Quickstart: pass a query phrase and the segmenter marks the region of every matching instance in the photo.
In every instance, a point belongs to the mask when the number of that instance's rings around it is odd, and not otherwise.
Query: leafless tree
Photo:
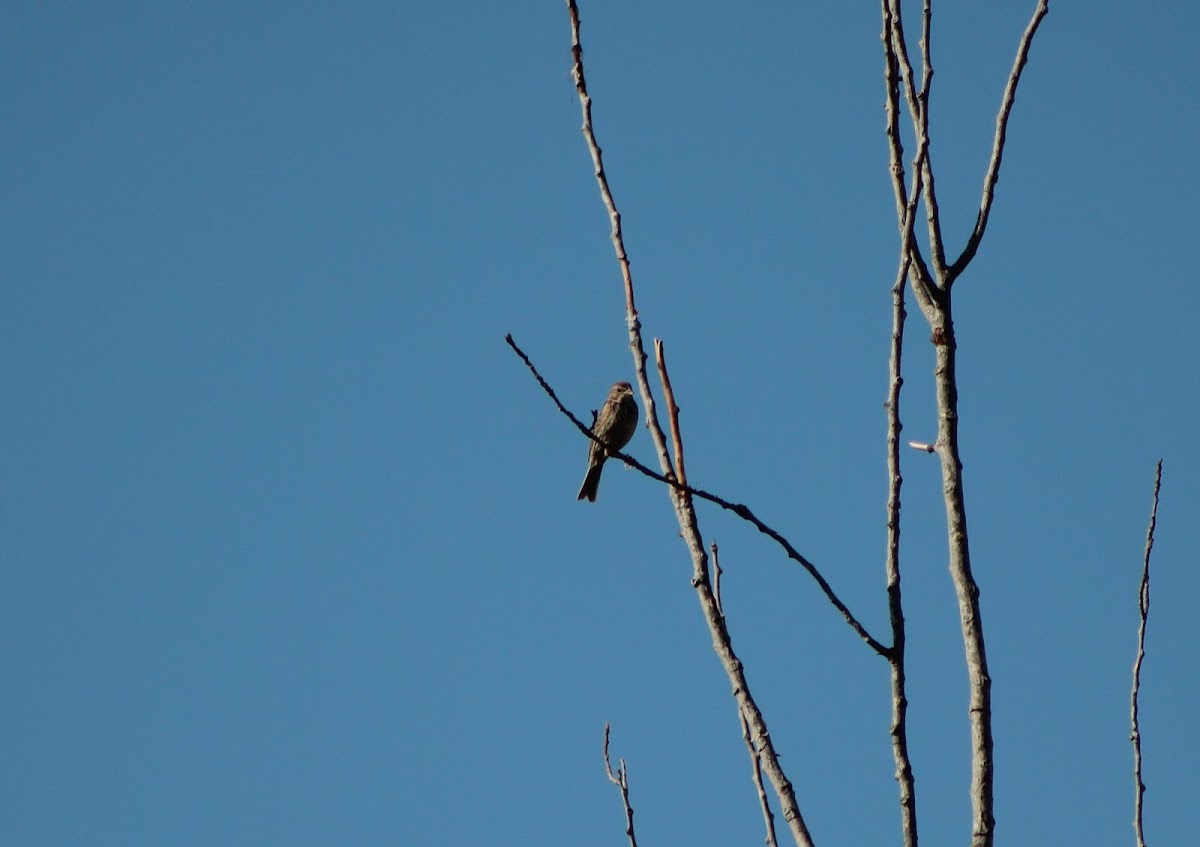
[[[916,791],[908,748],[905,679],[905,627],[900,564],[901,444],[901,379],[909,288],[926,323],[935,353],[934,383],[938,425],[934,443],[909,445],[936,455],[941,466],[950,570],[957,597],[970,694],[972,846],[992,847],[995,830],[991,693],[979,587],[972,573],[966,504],[958,432],[959,417],[953,296],[955,285],[977,254],[990,218],[1015,98],[1036,34],[1048,11],[1048,0],[1039,0],[1019,43],[1000,105],[974,227],[956,255],[948,252],[942,233],[930,136],[931,41],[932,0],[923,2],[917,63],[910,56],[900,0],[881,0],[886,127],[899,240],[897,271],[891,288],[893,312],[887,395],[887,538],[885,576],[891,634],[888,643],[873,635],[830,586],[818,567],[747,506],[690,486],[685,468],[684,443],[662,340],[652,341],[667,425],[664,429],[650,379],[630,264],[624,243],[621,216],[608,180],[593,121],[592,102],[585,75],[579,11],[576,0],[567,0],[572,36],[573,77],[581,105],[584,137],[611,226],[611,237],[622,276],[629,341],[646,422],[659,463],[657,472],[618,452],[615,457],[665,485],[692,563],[692,583],[737,707],[764,818],[767,844],[776,844],[775,822],[765,790],[763,773],[773,788],[785,823],[797,846],[814,844],[794,790],[776,752],[766,719],[750,690],[742,662],[734,650],[720,596],[720,569],[717,546],[704,544],[694,501],[707,500],[747,521],[769,537],[810,576],[865,646],[890,664],[892,702],[891,740],[898,784],[903,844],[914,847],[918,840]],[[608,756],[608,726],[604,727],[604,758],[608,776],[621,792],[630,844],[636,844],[625,760],[614,774]],[[589,428],[565,407],[525,352],[509,336],[507,340],[559,408],[586,437],[596,441]],[[1142,593],[1142,622],[1133,696],[1133,734],[1137,745],[1137,692],[1148,600],[1149,548],[1153,538],[1152,516]],[[901,124],[906,110],[916,150],[906,167]],[[1137,832],[1141,843],[1141,791],[1140,746],[1134,746],[1137,759]],[[914,232],[919,209],[925,211],[926,235],[923,245]]]

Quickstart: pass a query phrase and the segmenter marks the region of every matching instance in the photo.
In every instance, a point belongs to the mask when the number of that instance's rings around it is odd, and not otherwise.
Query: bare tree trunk
[[[935,380],[938,411],[938,453],[941,463],[949,549],[949,564],[958,602],[969,681],[969,720],[973,765],[971,790],[973,827],[972,842],[977,847],[991,847],[994,830],[994,777],[991,699],[991,680],[988,671],[978,586],[972,574],[961,461],[958,444],[958,403],[956,375],[956,345],[949,300],[947,296],[934,331],[936,350]]]

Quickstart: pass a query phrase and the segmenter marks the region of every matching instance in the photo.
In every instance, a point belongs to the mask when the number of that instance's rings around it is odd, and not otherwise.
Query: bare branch
[[[792,785],[783,770],[763,716],[752,696],[745,675],[743,664],[734,651],[726,621],[713,587],[692,498],[688,492],[672,488],[671,493],[681,531],[693,556],[693,583],[713,640],[713,646],[727,674],[741,717],[751,729],[751,737],[763,766],[771,780],[795,841],[799,847],[814,847],[811,837],[799,808]],[[672,432],[678,434],[677,406],[671,402],[668,407]],[[659,363],[665,385],[669,383],[664,358]],[[679,460],[683,461],[682,445],[680,441],[677,445]]]
[[[854,631],[874,651],[885,658],[890,650],[873,637],[834,592],[828,582],[813,563],[797,551],[785,537],[759,519],[746,505],[731,502],[707,491],[682,484],[673,477],[655,471],[624,453],[610,450],[609,455],[649,477],[665,484],[675,493],[705,500],[737,515],[754,526],[762,533],[773,539],[784,551],[788,557],[799,564],[816,582],[828,600],[841,614]],[[509,333],[505,338],[506,342],[522,360],[561,413],[592,441],[600,441],[583,422],[562,404],[557,395]]]
[[[903,145],[899,125],[900,59],[896,51],[892,11],[888,0],[882,0],[883,30],[881,37],[885,58],[885,102],[886,132],[889,146],[890,168],[902,243],[907,245],[905,272],[912,271],[912,283],[919,305],[928,318],[932,319],[940,293],[934,284],[919,247],[912,236],[916,200],[920,195],[920,186],[924,178],[924,163],[928,155],[928,133],[919,134],[919,152],[914,168],[914,191],[910,193],[906,191]]]
[[[627,323],[636,372],[645,407],[647,422],[665,479],[672,476],[668,491],[679,524],[681,536],[688,548],[693,567],[692,584],[695,589],[718,656],[731,684],[740,714],[744,715],[766,771],[776,792],[793,837],[799,847],[812,847],[812,840],[798,806],[793,787],[782,768],[763,717],[750,693],[741,660],[735,655],[723,616],[715,600],[706,554],[690,489],[676,481],[646,375],[646,358],[633,297],[631,276],[621,237],[620,217],[605,178],[599,147],[592,128],[591,103],[584,79],[579,15],[575,0],[567,0],[572,28],[573,75],[580,98],[584,121],[583,132],[593,159],[598,183],[612,223],[612,235],[625,286]],[[674,430],[678,431],[677,417],[674,413]]]
[[[924,195],[934,277],[939,281],[945,276],[945,255],[931,159],[929,152],[929,114],[928,101],[933,72],[930,50],[931,9],[928,0],[924,3],[921,46],[923,71],[922,87],[917,90],[904,34],[901,0],[881,0],[884,4],[885,45],[892,53],[903,75],[904,91],[909,107],[910,117],[918,143],[927,149],[920,168],[924,185]]]
[[[717,542],[714,540],[710,545],[710,553],[712,558],[713,568],[713,579],[714,585],[713,589],[714,597],[719,612],[724,617],[723,603],[721,592],[721,580],[723,573],[719,560],[719,550]]]
[[[968,711],[972,756],[971,800],[972,808],[972,847],[993,847],[995,831],[994,804],[994,760],[991,701],[991,679],[988,668],[979,587],[972,572],[961,456],[958,439],[959,414],[956,369],[956,340],[948,295],[934,325],[935,391],[938,414],[938,436],[934,445],[940,461],[949,553],[949,567],[956,594],[968,676],[969,698]]]
[[[640,332],[641,327],[636,308],[630,263],[623,241],[621,216],[609,185],[603,163],[603,155],[594,132],[592,120],[592,101],[587,89],[583,63],[579,12],[575,0],[566,0],[572,28],[572,75],[580,101],[583,121],[582,131],[593,161],[595,175],[604,205],[609,215],[611,226],[611,238],[622,275],[626,305],[626,320],[637,380],[642,398],[647,428],[650,432],[664,475],[673,477],[664,434],[659,423],[655,403],[646,372],[647,359]]]
[[[752,777],[763,814],[766,831],[765,841],[768,847],[778,847],[773,817],[765,790],[762,775],[762,762],[751,736],[750,728],[744,713],[739,710],[739,719],[743,738],[750,756],[752,767]],[[724,613],[721,592],[721,577],[723,573],[719,559],[719,549],[715,541],[710,544],[710,550],[713,567],[714,581],[713,595],[719,613],[724,621]]]
[[[891,12],[888,0],[881,0],[882,12],[884,21],[881,39],[884,47],[885,63],[885,103],[886,133],[889,143],[890,173],[892,180],[898,220],[903,221],[907,194],[905,177],[903,145],[899,128],[899,95],[900,77],[898,67],[898,58],[894,49]]]
[[[950,295],[951,283],[972,258],[984,231],[1003,150],[1004,133],[1016,88],[1033,36],[1048,7],[1047,0],[1042,0],[1020,44],[1002,108],[976,231],[953,268],[946,268],[929,148],[929,90],[933,72],[931,54],[931,3],[924,1],[921,46],[924,78],[917,92],[905,41],[900,0],[881,0],[888,97],[886,104],[892,179],[903,243],[910,243],[912,199],[906,200],[898,122],[899,90],[902,82],[919,151],[920,165],[914,164],[914,195],[921,181],[929,228],[932,274],[913,245],[902,247],[901,272],[909,273],[916,299],[931,327],[936,358],[935,385],[938,413],[938,435],[932,445],[913,442],[911,446],[937,453],[940,459],[946,512],[950,569],[957,597],[968,671],[970,696],[968,712],[972,747],[972,842],[975,847],[992,847],[994,840],[994,769],[991,718],[991,679],[988,671],[978,587],[971,569],[961,457],[959,451],[955,337]],[[893,727],[903,708],[903,634],[894,632],[902,617],[893,605]],[[898,736],[893,735],[899,775],[904,774]],[[898,469],[893,469],[892,487],[898,509]],[[900,598],[897,572],[895,599]]]
[[[607,778],[619,788],[624,808],[626,823],[626,834],[630,843],[630,847],[638,847],[633,823],[633,810],[630,804],[629,795],[628,774],[626,764],[623,758],[619,760],[619,766],[615,774],[611,766],[609,751],[610,726],[606,721],[604,733],[603,755]]]
[[[911,248],[916,207],[922,182],[922,163],[928,147],[922,142],[913,165],[914,182],[903,212],[899,269],[892,287],[893,321],[889,367],[889,386],[886,406],[888,421],[887,444],[887,463],[889,482],[887,506],[887,552],[885,564],[890,623],[892,630],[892,648],[888,658],[890,666],[892,710],[891,737],[900,797],[902,834],[905,847],[917,847],[917,831],[915,782],[907,744],[907,707],[905,667],[906,636],[902,602],[899,555],[901,490],[902,484],[899,455],[902,426],[900,416],[903,340],[906,316],[904,292],[913,254]]]
[[[920,107],[920,121],[917,130],[919,144],[925,148],[925,158],[921,166],[924,184],[924,198],[927,211],[927,223],[934,268],[940,281],[945,275],[945,255],[935,183],[934,170],[929,152],[930,92],[934,71],[931,58],[931,0],[924,0],[922,19],[922,36],[920,44],[922,55],[922,87],[917,97]],[[900,4],[897,0],[895,7],[899,21]]]
[[[678,417],[679,409],[675,401],[674,395],[665,364],[665,353],[663,343],[660,339],[654,339],[654,345],[657,367],[664,394],[664,400],[667,407],[671,429],[675,463],[679,483],[687,486],[687,478],[684,460],[681,435],[678,426]]]
[[[1150,601],[1150,561],[1154,540],[1162,476],[1162,459],[1157,464],[1151,512],[1148,527],[1139,592],[1139,605],[1140,621],[1138,633],[1138,648],[1133,669],[1133,679],[1131,695],[1131,738],[1134,756],[1135,806],[1134,825],[1137,847],[1146,847],[1143,826],[1143,799],[1146,788],[1142,774],[1142,755],[1139,716],[1139,703],[1141,668],[1145,657],[1145,639]]]
[[[762,761],[751,737],[750,728],[744,714],[739,713],[743,739],[746,745],[752,764],[752,777],[763,814],[766,833],[765,842],[768,847],[778,847],[774,822],[774,816],[770,808],[762,777]]]
[[[919,98],[922,108],[922,127],[926,136],[928,132],[928,103],[933,71],[931,56],[931,25],[932,19],[931,0],[924,0],[922,12],[922,32],[920,44],[922,57],[922,86]],[[897,5],[897,9],[901,8]]]
[[[1020,41],[1012,70],[1003,94],[1001,106],[996,121],[996,129],[991,157],[985,177],[980,207],[974,229],[962,253],[949,269],[945,284],[948,289],[975,256],[987,226],[994,197],[994,192],[1002,161],[1008,123],[1015,99],[1016,90],[1028,58],[1033,39],[1042,21],[1048,13],[1048,0],[1040,0]]]

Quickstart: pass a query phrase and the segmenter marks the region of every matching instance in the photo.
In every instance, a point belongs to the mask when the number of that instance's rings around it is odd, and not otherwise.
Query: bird
[[[634,397],[631,383],[621,380],[613,385],[603,406],[597,415],[591,430],[605,445],[593,441],[589,441],[588,469],[576,499],[595,502],[602,470],[606,460],[612,452],[621,450],[631,439],[638,423],[639,409]]]

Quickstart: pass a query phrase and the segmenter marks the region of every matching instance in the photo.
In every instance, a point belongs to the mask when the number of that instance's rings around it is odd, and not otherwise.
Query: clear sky
[[[728,685],[708,642],[668,497],[653,481],[609,467],[595,506],[574,501],[588,447],[502,342],[511,331],[578,415],[598,406],[612,381],[632,378],[617,265],[581,134],[563,3],[8,3],[0,33],[0,320],[3,464],[0,491],[0,842],[12,845],[618,845],[625,839],[618,795],[604,778],[599,749],[605,720],[629,769],[642,844],[760,844],[762,826]],[[1155,460],[1166,460],[1143,701],[1149,841],[1200,844],[1196,797],[1200,508],[1197,160],[1200,5],[1053,2],[1020,89],[988,238],[955,292],[968,510],[994,682],[998,835],[1004,844],[1133,844],[1128,702],[1139,573]],[[873,4],[583,2],[585,53],[601,142],[624,219],[646,337],[666,340],[695,484],[749,504],[815,562],[869,627],[884,632],[884,412],[890,295],[898,248],[884,134],[879,12]],[[898,813],[889,742],[887,666],[858,641],[803,573],[749,526],[702,506],[701,531],[721,545],[732,634],[818,844],[896,844]],[[946,557],[937,461],[906,451],[903,560],[910,626],[911,738],[924,843],[966,843],[969,833],[965,668]],[[954,248],[972,225],[1001,90],[1034,2],[936,3],[932,121],[944,226]],[[933,439],[929,333],[914,309],[904,398],[905,438]],[[640,429],[629,451],[653,465],[650,439]]]

